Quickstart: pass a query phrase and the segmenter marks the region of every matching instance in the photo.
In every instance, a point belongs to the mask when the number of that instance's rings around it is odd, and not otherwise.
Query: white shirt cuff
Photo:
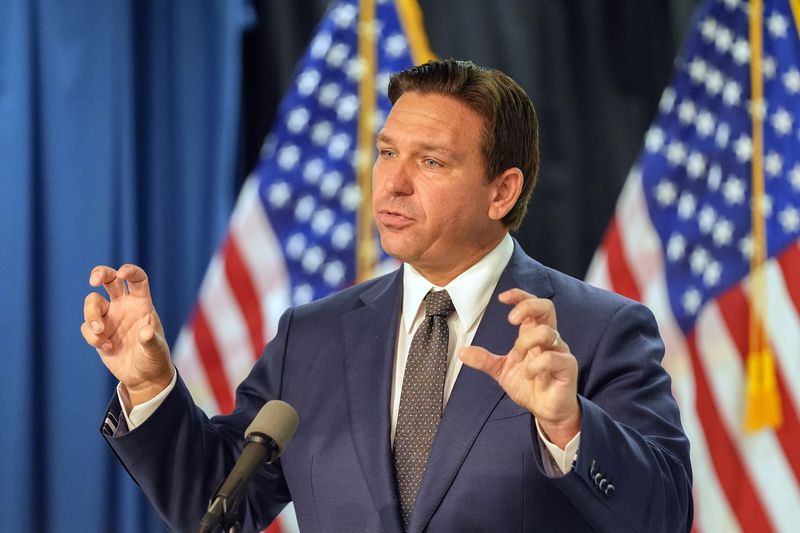
[[[170,384],[162,391],[153,398],[132,408],[130,413],[126,412],[125,403],[123,400],[122,383],[117,384],[117,393],[122,412],[127,423],[128,430],[131,431],[145,422],[157,409],[168,395],[174,389],[177,379],[177,373],[173,365],[173,375]]]
[[[537,419],[535,420],[537,431],[539,438],[544,445],[558,468],[562,474],[568,473],[573,463],[576,458],[580,442],[580,431],[569,441],[563,450],[549,440],[543,431]]]

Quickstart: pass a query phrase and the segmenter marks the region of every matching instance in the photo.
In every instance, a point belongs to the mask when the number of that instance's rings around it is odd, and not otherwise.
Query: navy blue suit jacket
[[[689,444],[681,428],[669,378],[660,365],[664,350],[653,316],[645,307],[547,268],[527,257],[517,244],[472,342],[500,355],[509,352],[518,331],[506,320],[509,307],[497,302],[497,293],[515,287],[554,301],[560,331],[580,365],[578,389],[582,413],[580,450],[572,471],[562,477],[546,476],[532,415],[509,399],[492,378],[465,366],[461,369],[439,426],[409,528],[410,532],[572,532],[585,531],[630,532],[689,531],[692,513]],[[194,404],[181,379],[156,412],[135,431],[104,431],[105,439],[172,530],[194,530],[214,489],[232,466],[242,446],[244,429],[266,401],[280,397],[295,407],[300,417],[300,427],[278,464],[264,467],[250,486],[244,508],[247,531],[263,527],[292,499],[302,532],[403,532],[394,479],[390,438],[390,391],[402,293],[401,270],[316,302],[288,310],[281,319],[278,332],[239,389],[234,414],[208,419]],[[118,420],[121,409],[114,398],[107,415]]]

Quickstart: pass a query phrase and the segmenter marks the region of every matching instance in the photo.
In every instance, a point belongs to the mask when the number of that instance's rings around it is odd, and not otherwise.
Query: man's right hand
[[[152,302],[146,273],[138,266],[126,263],[117,270],[104,266],[97,266],[91,272],[89,282],[92,287],[104,286],[110,300],[93,291],[86,297],[84,305],[84,322],[81,326],[82,335],[90,345],[96,348],[104,364],[123,385],[123,399],[128,413],[132,407],[150,400],[169,385],[173,376],[173,369],[162,326]]]

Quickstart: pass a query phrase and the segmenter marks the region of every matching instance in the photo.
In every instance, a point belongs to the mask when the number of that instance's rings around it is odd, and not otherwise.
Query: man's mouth
[[[385,210],[381,210],[378,214],[378,221],[384,226],[390,228],[403,228],[413,223],[413,219],[397,211]]]

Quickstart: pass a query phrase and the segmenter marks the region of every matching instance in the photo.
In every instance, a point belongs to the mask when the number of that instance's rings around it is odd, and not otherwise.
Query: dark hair
[[[529,200],[536,183],[539,169],[538,123],[534,106],[525,91],[512,79],[501,71],[478,66],[468,61],[446,59],[430,61],[394,74],[389,81],[388,95],[393,105],[404,92],[437,93],[455,98],[475,111],[483,118],[482,151],[486,176],[490,181],[509,168],[516,167],[521,170],[523,177],[522,191],[515,205],[503,219],[503,223],[513,231],[519,228],[526,213]]]

